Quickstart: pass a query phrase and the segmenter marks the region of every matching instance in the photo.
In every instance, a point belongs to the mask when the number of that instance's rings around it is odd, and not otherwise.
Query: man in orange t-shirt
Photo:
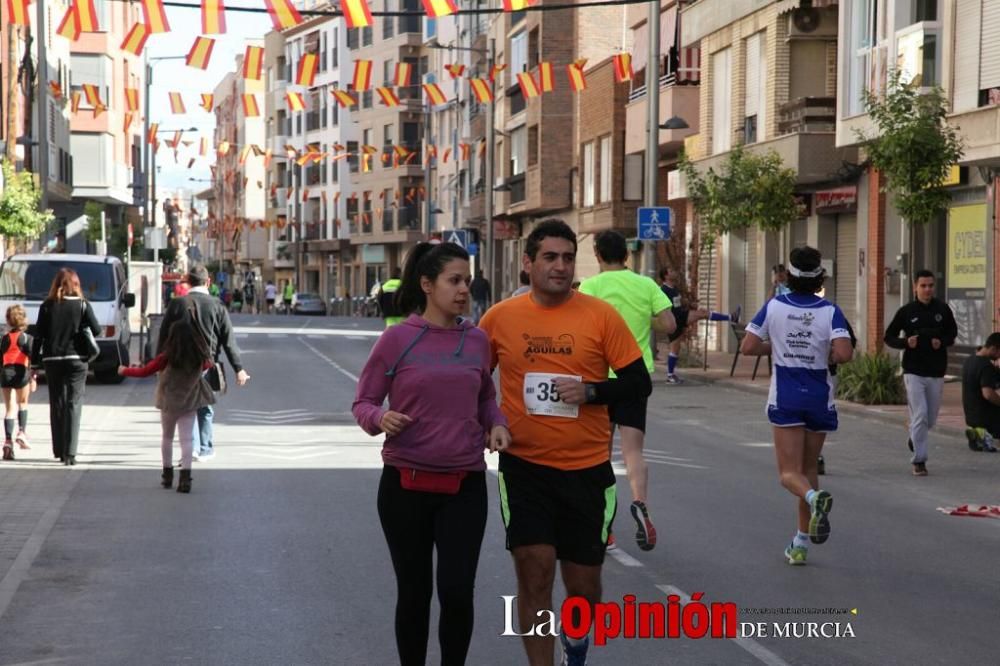
[[[500,367],[501,407],[510,424],[512,443],[499,462],[501,510],[518,580],[518,614],[522,629],[532,626],[540,610],[551,608],[556,559],[560,561],[567,594],[598,602],[601,596],[601,571],[610,527],[616,508],[616,479],[610,462],[608,443],[610,436],[607,403],[644,400],[651,392],[651,382],[641,352],[624,320],[610,304],[572,290],[577,244],[575,233],[561,220],[545,220],[528,235],[522,267],[531,275],[531,294],[503,301],[490,309],[479,322],[490,338],[494,367]],[[551,663],[554,645],[552,636],[525,636],[524,642],[530,663]],[[561,636],[566,656],[583,661],[587,650],[587,639],[572,640]],[[616,379],[608,379],[608,368],[615,370]]]

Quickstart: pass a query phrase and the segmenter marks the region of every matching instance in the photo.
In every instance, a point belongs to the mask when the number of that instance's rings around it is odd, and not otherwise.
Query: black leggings
[[[76,457],[78,448],[79,434],[88,367],[87,363],[81,360],[46,360],[43,362],[49,391],[51,436],[54,458]]]
[[[397,603],[395,613],[395,636],[402,666],[425,665],[429,630],[431,597],[433,592],[433,551],[437,549],[437,593],[441,609],[438,633],[443,666],[461,665],[465,663],[474,624],[474,581],[487,518],[487,500],[485,472],[469,472],[458,494],[450,495],[401,489],[398,469],[385,465],[378,493],[378,511],[392,560],[397,582]]]

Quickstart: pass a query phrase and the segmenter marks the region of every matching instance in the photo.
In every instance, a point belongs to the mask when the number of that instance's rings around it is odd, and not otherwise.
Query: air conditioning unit
[[[799,7],[788,14],[788,33],[789,39],[805,39],[836,38],[838,30],[838,17],[835,9],[831,11],[810,7]]]

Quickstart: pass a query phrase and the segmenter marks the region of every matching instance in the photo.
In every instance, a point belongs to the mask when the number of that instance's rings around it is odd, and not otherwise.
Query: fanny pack
[[[400,474],[400,484],[403,489],[416,491],[455,495],[459,492],[462,481],[467,475],[467,471],[449,472],[433,472],[402,467],[396,467]]]

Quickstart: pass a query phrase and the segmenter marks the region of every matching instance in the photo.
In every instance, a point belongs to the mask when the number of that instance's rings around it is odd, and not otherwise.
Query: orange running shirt
[[[537,377],[526,386],[526,373],[574,375],[593,383],[607,381],[609,368],[620,369],[642,358],[641,352],[624,320],[612,306],[602,300],[574,291],[567,302],[552,308],[538,306],[529,294],[508,299],[489,309],[479,323],[490,339],[492,351],[492,367],[500,367],[501,409],[508,420],[512,435],[511,454],[530,462],[565,470],[585,469],[608,461],[610,432],[607,405],[580,404],[577,416],[528,414],[525,402],[525,391],[537,398],[551,398],[551,390]],[[551,404],[555,409],[566,409],[556,401]]]

